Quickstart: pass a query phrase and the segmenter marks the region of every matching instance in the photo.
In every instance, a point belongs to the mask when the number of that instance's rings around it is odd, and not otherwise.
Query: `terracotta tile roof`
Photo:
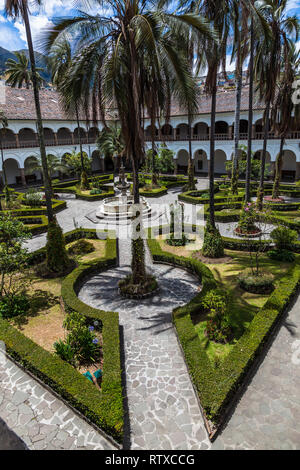
[[[9,120],[36,120],[36,115],[33,94],[33,90],[21,89],[16,89],[9,87],[5,87],[5,94],[6,100],[5,104],[0,104],[0,107],[4,112]],[[57,92],[49,90],[40,90],[40,97],[41,108],[43,120],[71,120],[64,112],[59,102],[59,97]],[[217,112],[233,112],[235,107],[235,90],[219,92],[217,96]],[[199,102],[199,114],[210,114],[211,98],[205,95],[201,95]],[[242,94],[241,109],[248,110],[248,87],[245,87]],[[186,114],[184,109],[180,109],[178,105],[173,104],[171,114],[173,116]],[[255,98],[253,109],[263,109],[263,107]],[[84,121],[84,116],[81,117]]]

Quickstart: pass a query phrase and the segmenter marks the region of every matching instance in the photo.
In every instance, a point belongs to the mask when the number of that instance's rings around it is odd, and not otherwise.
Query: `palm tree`
[[[294,91],[293,85],[299,75],[300,59],[300,51],[296,50],[295,44],[291,42],[289,43],[290,50],[287,61],[283,65],[283,69],[281,75],[276,98],[272,111],[272,121],[274,124],[274,129],[280,137],[280,149],[276,159],[275,176],[272,194],[272,199],[277,199],[279,196],[279,192],[281,177],[281,173],[283,161],[283,150],[286,137],[293,124],[299,124],[300,120],[300,107],[298,104],[294,104],[292,98]]]
[[[131,160],[133,171],[133,194],[135,205],[140,203],[138,177],[139,166],[145,155],[142,121],[144,78],[148,63],[148,58],[152,57],[153,74],[161,79],[163,67],[168,69],[168,85],[172,90],[172,95],[178,97],[181,105],[197,105],[196,84],[191,74],[186,60],[181,51],[176,48],[179,31],[188,31],[191,25],[197,30],[210,34],[210,28],[204,20],[194,15],[176,15],[157,8],[158,1],[151,2],[153,9],[149,10],[150,3],[143,0],[108,0],[100,4],[110,9],[110,17],[105,17],[102,13],[91,16],[79,12],[78,16],[72,19],[58,21],[56,26],[49,31],[45,39],[46,50],[51,50],[51,46],[58,40],[61,34],[70,34],[79,39],[74,46],[74,55],[68,78],[69,81],[74,81],[79,76],[81,80],[81,95],[86,97],[86,89],[90,91],[91,104],[96,93],[100,99],[100,115],[103,114],[103,108],[117,107],[125,146],[124,152]],[[147,275],[145,266],[144,245],[141,234],[141,224],[137,223],[136,233],[132,243],[132,283],[137,284],[143,283]],[[97,6],[100,2],[94,2]]]
[[[14,88],[16,87],[21,88],[25,84],[26,88],[29,89],[32,82],[32,72],[30,69],[29,60],[24,52],[15,52],[17,60],[10,58],[5,63],[6,68],[5,73],[8,77],[6,81],[6,84]],[[41,76],[38,72],[44,70],[41,68],[36,68],[36,78],[39,88],[43,82],[43,78]]]
[[[60,94],[62,105],[66,113],[71,117],[75,116],[77,124],[78,134],[78,138],[81,160],[81,189],[85,190],[89,189],[89,184],[86,171],[84,164],[84,159],[81,134],[80,129],[80,120],[79,115],[81,104],[80,90],[78,87],[78,76],[72,81],[68,81],[68,75],[72,60],[71,44],[65,35],[62,35],[59,41],[57,41],[52,48],[49,58],[49,63],[52,73],[52,81]]]
[[[31,77],[33,88],[36,113],[37,123],[37,128],[39,139],[40,152],[42,165],[44,182],[47,213],[49,223],[48,228],[47,256],[46,261],[47,267],[53,271],[63,271],[66,267],[68,261],[65,248],[63,243],[57,243],[55,237],[61,240],[61,230],[56,221],[53,211],[51,197],[52,194],[47,162],[45,143],[40,103],[39,94],[39,81],[37,75],[35,59],[29,17],[29,7],[28,0],[5,0],[5,11],[8,16],[16,19],[21,18],[24,22],[28,46],[31,71]],[[42,0],[35,0],[38,5],[41,5]]]
[[[100,152],[106,156],[117,159],[118,159],[120,162],[124,155],[124,144],[122,132],[120,127],[116,125],[112,125],[111,127],[104,128],[100,133],[97,139],[97,146]]]
[[[297,16],[287,16],[287,0],[267,0],[261,8],[262,13],[268,23],[272,33],[272,38],[262,36],[256,40],[255,75],[260,98],[265,104],[263,149],[261,155],[261,169],[259,186],[257,196],[257,209],[262,211],[264,194],[264,188],[265,166],[268,136],[270,125],[270,111],[276,97],[277,83],[280,77],[281,65],[287,63],[289,50],[289,36],[294,35],[297,42],[299,31],[299,22]]]
[[[10,198],[9,190],[8,189],[6,171],[4,163],[4,155],[2,137],[5,132],[8,125],[8,121],[6,116],[2,110],[0,110],[0,123],[2,128],[2,132],[0,132],[0,146],[1,154],[2,168],[4,183],[4,190],[6,201],[9,202]],[[0,210],[2,210],[1,202],[1,198],[0,201]]]
[[[51,154],[47,154],[47,158],[48,172],[51,179],[56,172],[66,173],[69,171],[66,165],[56,156]],[[37,172],[41,172],[42,174],[42,163],[41,158],[37,158],[35,157],[30,160],[26,166],[26,172],[27,174],[31,174]]]
[[[211,121],[210,144],[209,184],[209,210],[210,226],[215,230],[214,186],[215,132],[216,110],[217,82],[217,76],[220,65],[222,66],[224,75],[226,74],[225,67],[226,52],[228,36],[230,24],[229,7],[229,3],[224,0],[216,1],[203,1],[200,5],[200,10],[203,14],[210,22],[218,33],[219,37],[218,43],[209,39],[200,42],[198,50],[198,68],[203,67],[203,62],[207,67],[207,73],[205,85],[206,93],[211,96]]]

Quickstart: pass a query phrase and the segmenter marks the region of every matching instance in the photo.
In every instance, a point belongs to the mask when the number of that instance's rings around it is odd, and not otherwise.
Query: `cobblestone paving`
[[[34,450],[112,450],[117,448],[91,426],[45,388],[9,360],[0,360],[0,416],[5,423],[0,421],[0,450],[18,450],[26,448]]]
[[[174,308],[185,303],[194,296],[198,288],[198,283],[195,278],[181,270],[162,265],[156,265],[153,269],[148,265],[149,270],[154,271],[160,286],[160,292],[152,298],[141,301],[125,300],[118,295],[117,281],[128,273],[128,267],[120,267],[95,276],[86,282],[79,294],[79,298],[84,302],[95,307],[119,312],[120,320],[124,335],[125,362],[131,445],[131,449],[181,449],[208,449],[210,445],[196,397],[177,341],[172,323],[171,313]],[[123,263],[128,265],[128,259],[123,255]],[[125,242],[122,246],[123,254],[126,250]]]

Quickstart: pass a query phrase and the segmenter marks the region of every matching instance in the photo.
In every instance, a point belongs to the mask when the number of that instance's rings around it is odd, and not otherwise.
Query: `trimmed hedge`
[[[28,228],[28,229],[32,235],[37,235],[43,233],[47,231],[48,224],[48,220],[47,217],[42,215],[43,216],[21,216],[16,218],[26,225],[31,225],[33,226]]]
[[[107,240],[105,258],[89,263],[83,263],[64,279],[62,286],[62,297],[67,310],[75,310],[81,313],[91,320],[98,320],[102,325],[103,349],[103,376],[101,392],[69,364],[40,347],[13,327],[6,321],[0,319],[0,339],[5,342],[8,354],[48,385],[89,419],[119,442],[122,442],[123,434],[123,405],[121,375],[119,325],[118,312],[104,312],[90,307],[81,302],[76,295],[76,290],[82,280],[86,275],[106,269],[116,264],[116,240]],[[98,238],[96,230],[84,230],[78,229],[68,233],[65,237],[68,242],[84,237]],[[36,262],[45,256],[45,248],[34,253],[32,257]]]
[[[36,216],[47,215],[47,211],[45,207],[41,208],[37,208],[19,209],[4,211],[0,211],[0,215],[10,215],[14,217],[29,216]],[[66,201],[54,200],[52,200],[52,208],[54,213],[57,213],[63,210],[67,207],[67,205]]]
[[[241,385],[246,374],[254,361],[262,351],[264,345],[269,338],[282,315],[300,285],[300,259],[296,262],[282,278],[265,304],[257,313],[251,323],[218,368],[214,368],[199,339],[191,319],[191,314],[198,311],[199,306],[202,296],[210,290],[215,289],[218,285],[211,271],[199,261],[189,258],[182,258],[163,251],[156,240],[147,240],[155,262],[164,262],[183,267],[197,275],[202,284],[202,290],[188,304],[173,311],[173,320],[189,369],[190,374],[198,392],[201,404],[207,417],[218,426],[222,419],[231,399]]]

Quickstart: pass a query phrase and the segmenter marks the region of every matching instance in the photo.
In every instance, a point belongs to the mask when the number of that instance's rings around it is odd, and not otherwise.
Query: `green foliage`
[[[66,167],[68,172],[73,172],[77,174],[78,176],[81,175],[82,169],[81,155],[80,152],[76,152],[75,149],[73,152],[65,155],[64,157],[64,161],[63,162]],[[84,168],[86,172],[90,173],[91,169],[91,160],[85,152],[83,152],[83,160]]]
[[[74,355],[74,351],[69,343],[66,342],[60,339],[54,343],[53,346],[56,354],[63,360],[71,364],[73,364],[75,359]]]
[[[70,255],[78,255],[87,254],[92,252],[95,251],[94,245],[90,242],[84,239],[80,239],[82,240],[79,240],[71,246],[67,250]]]
[[[13,280],[14,276],[17,272],[22,271],[27,264],[29,257],[27,250],[22,247],[22,243],[32,236],[30,234],[22,222],[9,216],[0,216],[0,264],[1,284],[0,297],[12,297],[24,289],[17,280]]]
[[[262,294],[269,293],[273,290],[274,286],[274,276],[270,273],[263,272],[259,271],[258,273],[254,273],[252,269],[248,269],[240,273],[238,277],[238,281],[241,288],[248,292],[255,293],[260,293]]]
[[[28,298],[25,293],[20,293],[13,295],[9,295],[0,298],[0,317],[7,319],[22,315],[27,313],[30,307],[30,303]]]
[[[99,343],[94,332],[94,327],[89,327],[86,325],[85,318],[80,314],[76,312],[70,312],[67,316],[63,324],[64,328],[69,332],[66,337],[65,341],[61,341],[54,343],[54,348],[57,354],[63,359],[67,356],[68,357],[67,361],[73,364],[78,363],[78,364],[94,362],[99,355]]]
[[[276,249],[279,251],[284,250],[292,250],[295,242],[298,238],[298,235],[296,231],[288,228],[284,226],[280,225],[272,231],[270,235],[272,240],[274,241]]]
[[[295,260],[295,254],[291,251],[285,249],[281,249],[279,250],[272,250],[268,251],[267,255],[272,259],[281,262],[294,262]]]
[[[257,313],[249,326],[222,362],[220,367],[215,368],[211,362],[197,335],[190,316],[199,311],[199,305],[203,296],[209,291],[217,288],[217,284],[210,270],[197,260],[182,258],[163,251],[156,240],[148,240],[149,247],[155,261],[159,261],[182,267],[197,275],[202,285],[202,291],[186,305],[173,311],[174,322],[190,373],[198,393],[201,404],[207,417],[215,423],[219,423],[232,397],[242,384],[246,374],[261,352],[264,345],[272,334],[275,326],[291,300],[297,291],[300,284],[300,266],[298,261],[281,279],[265,304]]]
[[[88,177],[86,171],[82,171],[81,174],[80,188],[83,190],[88,190],[90,186],[89,183]]]
[[[174,161],[173,163],[174,155],[174,151],[170,150],[164,143],[158,149],[155,155],[155,171],[160,174],[165,173],[173,173],[174,169]],[[146,153],[146,157],[145,170],[147,172],[152,172],[152,149],[148,149]]]
[[[36,190],[37,189],[31,188],[29,189],[28,189],[24,195],[24,204],[29,206],[32,207],[38,207],[42,205],[42,201],[43,202],[41,193]]]
[[[98,188],[100,189],[95,188],[90,191],[90,195],[98,195],[102,194],[103,190],[102,192],[102,189]]]
[[[256,227],[255,222],[257,219],[258,215],[254,204],[249,202],[242,209],[240,213],[240,216],[238,226],[242,233],[251,233],[260,230]]]
[[[210,258],[219,258],[224,256],[224,247],[222,238],[218,229],[212,226],[209,220],[207,220],[204,236],[204,240],[203,244],[202,251],[203,256]]]
[[[47,268],[50,272],[57,273],[57,275],[64,273],[70,264],[70,260],[69,260],[65,246],[65,241],[61,227],[57,223],[55,219],[54,221],[49,223],[48,228],[46,250],[46,264]]]

